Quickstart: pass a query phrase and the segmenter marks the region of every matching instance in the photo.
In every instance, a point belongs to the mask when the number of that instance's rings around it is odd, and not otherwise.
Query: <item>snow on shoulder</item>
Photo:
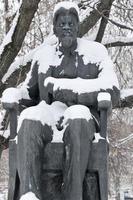
[[[33,58],[32,67],[33,67],[36,62],[38,63],[39,67],[39,68],[38,72],[41,73],[46,73],[49,68],[49,66],[50,66],[54,65],[54,67],[56,62],[56,66],[60,65],[63,57],[59,57],[59,55],[62,53],[58,51],[56,51],[57,44],[57,40],[55,43],[56,44],[47,44],[39,48],[37,52],[36,53]]]
[[[61,8],[66,8],[64,9],[69,10],[71,8],[75,8],[75,9],[77,12],[79,16],[79,9],[76,3],[67,1],[62,1],[64,2],[61,2],[57,4],[56,5],[54,9],[53,15],[55,15],[56,12]]]
[[[78,55],[83,55],[84,64],[88,64],[88,62],[92,63],[96,63],[98,64],[102,61],[108,58],[109,57],[108,54],[107,49],[100,43],[94,41],[90,41],[86,39],[82,38],[78,38],[77,40],[78,44],[77,50],[76,51],[80,54]]]

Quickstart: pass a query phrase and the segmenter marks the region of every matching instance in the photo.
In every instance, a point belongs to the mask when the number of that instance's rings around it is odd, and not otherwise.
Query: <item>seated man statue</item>
[[[99,116],[97,98],[99,92],[106,92],[110,93],[113,106],[118,103],[119,95],[119,88],[117,79],[113,69],[113,65],[104,46],[96,42],[89,41],[81,38],[77,38],[79,29],[79,13],[78,6],[72,2],[60,2],[55,7],[53,18],[53,30],[56,37],[56,41],[53,45],[48,44],[41,46],[35,54],[32,63],[31,69],[24,84],[20,89],[10,88],[6,90],[3,95],[3,99],[6,98],[7,93],[17,98],[23,103],[25,103],[26,99],[30,99],[34,102],[34,106],[29,107],[22,111],[18,123],[18,143],[17,147],[18,161],[18,171],[20,179],[20,192],[22,200],[27,199],[26,194],[31,191],[36,199],[42,200],[41,181],[42,161],[44,149],[48,143],[63,140],[66,153],[66,164],[63,171],[62,196],[62,200],[82,200],[83,181],[89,160],[89,156],[91,148],[91,144],[95,133],[99,131]]]

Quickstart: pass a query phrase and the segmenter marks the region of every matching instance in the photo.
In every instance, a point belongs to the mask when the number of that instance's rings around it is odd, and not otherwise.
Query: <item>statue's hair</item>
[[[65,14],[72,14],[76,17],[78,22],[79,22],[79,16],[77,10],[73,7],[72,7],[68,9],[64,8],[65,7],[60,7],[54,14],[53,21],[53,25],[55,25],[57,20],[58,16],[62,14],[62,15]]]

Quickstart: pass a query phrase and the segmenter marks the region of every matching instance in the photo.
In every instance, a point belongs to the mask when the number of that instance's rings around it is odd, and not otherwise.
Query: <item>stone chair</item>
[[[86,174],[83,185],[83,200],[108,200],[108,143],[106,137],[107,121],[107,112],[112,102],[107,100],[103,100],[99,102],[98,101],[98,105],[100,113],[100,136],[105,138],[95,142],[94,140],[92,143],[91,154],[91,158],[89,162],[87,167]],[[51,200],[60,199],[62,180],[63,161],[64,149],[63,143],[49,143],[46,147],[44,152],[43,171],[42,177],[43,197],[44,200]],[[19,188],[20,182],[17,167],[17,153],[16,149],[17,145],[17,125],[18,105],[14,106],[14,110],[11,105],[6,103],[4,106],[9,113],[10,117],[10,131],[9,154],[9,183],[8,196],[8,200],[19,200]]]

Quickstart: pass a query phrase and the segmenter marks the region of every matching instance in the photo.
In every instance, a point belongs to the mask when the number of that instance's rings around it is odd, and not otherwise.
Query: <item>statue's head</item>
[[[58,37],[59,41],[62,45],[64,48],[68,48],[72,46],[75,42],[77,39],[78,32],[79,28],[79,12],[78,7],[75,3],[66,1],[62,2],[61,2],[56,5],[54,11],[53,26],[54,34]]]

